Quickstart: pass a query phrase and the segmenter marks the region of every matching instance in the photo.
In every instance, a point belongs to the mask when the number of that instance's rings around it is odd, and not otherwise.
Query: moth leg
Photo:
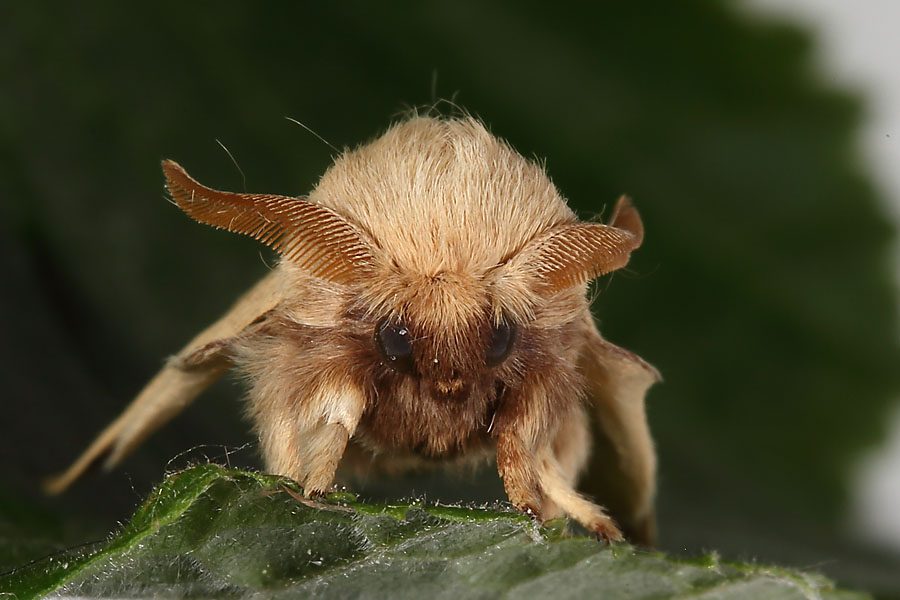
[[[285,403],[289,409],[277,415],[267,412],[257,412],[257,417],[264,421],[257,426],[261,433],[261,450],[268,470],[273,473],[290,477],[301,484],[307,496],[322,496],[332,487],[335,473],[362,414],[364,403],[362,394],[348,387],[338,392],[321,389],[304,401]]]
[[[498,471],[503,481],[505,490],[510,502],[520,510],[542,522],[544,513],[544,500],[539,481],[538,466],[533,453],[522,439],[512,432],[502,432],[499,437],[497,447],[497,457]]]
[[[336,470],[350,438],[349,432],[341,423],[322,423],[306,430],[300,430],[273,432],[269,436],[271,440],[263,441],[263,450],[266,457],[267,470],[277,474],[287,476],[299,482],[307,496],[322,496],[331,488]]]
[[[549,442],[528,444],[521,434],[527,434],[528,430],[521,422],[519,428],[508,428],[500,433],[497,448],[498,468],[510,501],[520,510],[529,514],[539,521],[565,514],[576,520],[597,537],[609,541],[620,541],[624,539],[621,532],[613,520],[602,507],[592,502],[577,492],[574,487],[576,478],[585,465],[589,454],[590,440],[586,415],[582,409],[570,412],[569,417],[560,423],[555,434],[547,433]]]
[[[612,518],[608,516],[603,508],[584,497],[574,489],[571,473],[567,473],[557,458],[552,448],[544,447],[540,454],[540,466],[539,470],[541,487],[549,500],[565,513],[580,523],[589,531],[600,539],[609,541],[623,541],[624,537]]]
[[[578,407],[573,413],[571,417],[566,419],[561,423],[552,443],[552,452],[558,464],[561,477],[568,486],[574,488],[579,477],[583,473],[591,454],[592,439],[589,426],[588,416],[582,407]],[[566,511],[550,498],[545,498],[545,518],[550,519],[565,516]]]
[[[549,499],[542,487],[540,463],[538,450],[553,442],[554,434],[564,421],[559,420],[560,415],[572,415],[572,409],[577,407],[576,390],[572,389],[572,402],[567,405],[564,399],[571,396],[564,394],[560,399],[558,386],[545,380],[538,374],[532,374],[532,379],[521,386],[520,391],[506,397],[495,415],[495,427],[492,432],[498,437],[497,448],[497,466],[509,500],[520,510],[540,521],[559,514],[559,509],[553,499]],[[583,463],[580,457],[576,462]]]
[[[317,429],[317,434],[314,439],[310,441],[308,448],[311,456],[307,463],[309,467],[304,484],[304,488],[309,495],[322,495],[332,487],[336,470],[345,450],[350,437],[348,432],[344,426],[338,423],[325,423]]]

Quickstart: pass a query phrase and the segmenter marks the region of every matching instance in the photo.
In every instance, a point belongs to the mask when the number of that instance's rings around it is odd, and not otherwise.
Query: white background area
[[[900,0],[743,0],[748,12],[795,22],[814,34],[817,67],[825,80],[861,93],[865,100],[866,116],[858,141],[864,167],[869,171],[885,202],[885,210],[900,227]],[[853,506],[847,524],[862,538],[900,551],[900,397],[891,418],[889,437],[882,446],[863,459],[852,476]],[[900,287],[900,246],[895,251],[896,278]]]

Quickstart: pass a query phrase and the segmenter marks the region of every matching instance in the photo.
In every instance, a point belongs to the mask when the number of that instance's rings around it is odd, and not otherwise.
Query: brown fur
[[[640,218],[626,198],[619,201],[610,225],[579,222],[539,165],[524,159],[473,119],[413,118],[396,125],[374,142],[341,155],[308,198],[218,192],[197,183],[173,161],[164,162],[170,192],[180,207],[199,221],[256,237],[284,255],[266,294],[250,298],[259,318],[202,335],[182,352],[181,370],[205,373],[210,381],[232,362],[246,375],[249,386],[248,412],[259,435],[268,470],[296,478],[310,495],[328,491],[347,448],[387,456],[445,460],[482,455],[496,447],[498,469],[511,502],[539,519],[568,514],[604,540],[621,539],[621,533],[603,509],[575,491],[575,482],[587,463],[590,448],[589,413],[582,403],[587,392],[604,441],[611,470],[622,483],[616,510],[638,542],[651,542],[655,458],[644,414],[643,396],[657,373],[638,358],[602,340],[591,319],[584,284],[596,275],[623,267],[644,236]],[[389,362],[377,347],[376,330],[381,322],[402,323],[412,352],[404,370]],[[123,456],[118,428],[103,437],[57,484],[64,488],[100,455],[111,451],[115,463]],[[131,424],[146,435],[199,393],[191,387]],[[504,323],[515,324],[507,359],[492,366],[487,354],[494,330]]]

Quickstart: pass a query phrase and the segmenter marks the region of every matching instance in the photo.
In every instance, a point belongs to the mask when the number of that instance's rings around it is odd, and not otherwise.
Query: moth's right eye
[[[400,372],[411,373],[415,371],[411,341],[411,334],[402,322],[390,319],[384,319],[377,326],[375,332],[375,339],[376,345],[387,366],[396,371]]]
[[[498,366],[504,362],[510,354],[517,332],[515,324],[503,318],[499,324],[492,325],[492,329],[490,341],[486,351],[486,355],[488,366],[493,367]]]

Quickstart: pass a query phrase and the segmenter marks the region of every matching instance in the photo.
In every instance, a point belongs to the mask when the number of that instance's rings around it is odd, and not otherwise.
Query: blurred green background
[[[662,549],[684,555],[715,548],[726,557],[780,562],[826,573],[846,583],[900,598],[900,558],[864,546],[847,526],[848,473],[860,456],[883,438],[887,412],[900,391],[896,304],[889,251],[895,232],[856,152],[855,133],[861,114],[861,100],[820,81],[811,67],[811,38],[795,28],[749,16],[732,1],[597,2],[590,11],[561,3],[302,3],[6,3],[0,10],[0,257],[6,284],[0,298],[0,378],[5,386],[0,439],[0,572],[66,544],[98,539],[128,515],[165,470],[205,456],[225,462],[223,449],[251,445],[226,457],[235,465],[257,465],[249,427],[241,420],[240,387],[225,381],[142,447],[119,471],[90,478],[61,498],[45,499],[38,490],[39,478],[63,468],[123,407],[164,360],[264,273],[272,255],[252,241],[197,225],[164,200],[159,160],[172,157],[213,188],[300,195],[309,191],[332,160],[332,149],[284,117],[297,118],[340,148],[372,139],[409,108],[449,98],[479,117],[526,156],[545,157],[552,179],[584,218],[597,214],[621,193],[632,195],[646,222],[646,242],[626,271],[601,282],[596,308],[604,335],[656,364],[666,378],[648,397],[649,414],[660,457],[659,506]],[[228,147],[246,176],[246,182],[216,140]]]

